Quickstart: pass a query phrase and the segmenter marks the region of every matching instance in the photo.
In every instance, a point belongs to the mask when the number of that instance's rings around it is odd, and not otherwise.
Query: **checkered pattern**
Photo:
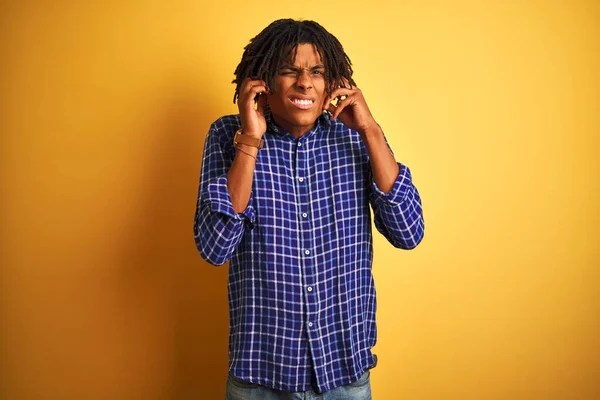
[[[324,113],[310,132],[297,139],[277,127],[269,114],[264,148],[258,152],[250,201],[244,213],[234,213],[228,192],[226,174],[234,158],[233,135],[240,126],[239,116],[225,116],[213,123],[206,140],[194,231],[196,244],[203,258],[216,266],[230,260],[228,285],[230,314],[229,371],[236,377],[279,390],[306,391],[314,384],[322,392],[357,380],[375,362],[371,350],[376,341],[375,309],[376,300],[372,269],[371,205],[377,229],[396,247],[407,249],[415,247],[423,237],[424,228],[420,198],[407,167],[400,163],[400,173],[391,191],[387,194],[380,191],[372,179],[367,151],[358,134],[337,120],[331,121]]]

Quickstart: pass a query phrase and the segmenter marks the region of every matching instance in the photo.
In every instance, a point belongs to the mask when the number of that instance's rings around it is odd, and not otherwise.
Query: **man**
[[[203,258],[216,266],[230,260],[228,288],[230,315],[228,399],[280,399],[285,398],[370,399],[369,369],[375,366],[376,359],[371,350],[376,341],[375,311],[376,305],[372,268],[371,205],[377,229],[397,248],[412,249],[422,240],[424,229],[420,198],[407,167],[397,163],[352,76],[351,62],[337,39],[315,22],[286,19],[273,22],[249,43],[236,70],[234,102],[238,101],[239,115],[225,116],[213,123],[206,139],[194,231],[196,244]]]

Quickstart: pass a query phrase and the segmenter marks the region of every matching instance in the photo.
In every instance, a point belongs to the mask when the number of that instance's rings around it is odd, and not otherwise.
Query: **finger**
[[[342,88],[353,89],[353,87],[349,82],[347,78],[343,77],[342,77],[340,81],[341,81],[341,86]]]
[[[339,88],[335,90],[325,99],[324,106],[325,109],[329,107],[329,105],[334,99],[339,98],[338,101],[345,96],[347,97],[353,93],[352,90],[344,88]]]
[[[249,129],[246,125],[250,121],[254,119],[253,115],[258,109],[257,105],[261,97],[266,99],[266,95],[260,93],[265,93],[268,88],[264,85],[256,85],[248,87],[240,96],[238,104],[238,107],[242,121],[242,125]],[[264,106],[263,111],[258,111],[264,115]],[[258,96],[258,101],[254,100]]]
[[[249,86],[246,88],[244,88],[244,92],[242,93],[249,95],[255,95],[258,93],[267,91],[267,87],[265,83],[261,84],[256,84]]]
[[[332,119],[336,119],[340,114],[346,107],[354,105],[355,103],[354,99],[349,96],[339,102],[338,103],[334,108]]]
[[[258,84],[245,89],[247,90],[241,94],[241,101],[246,104],[250,104],[254,107],[254,103],[257,101],[257,97],[262,93],[267,93],[267,86]]]
[[[344,80],[342,84],[348,87],[340,87],[334,90],[328,98],[326,102],[327,104],[337,97],[342,96],[356,96],[363,97],[362,92],[357,86],[350,84],[346,78],[341,78]]]
[[[241,88],[240,93],[248,92],[252,90],[252,88],[258,86],[262,86],[266,87],[267,86],[265,81],[263,80],[254,80],[250,78],[246,78],[243,83]]]
[[[257,103],[257,110],[260,114],[264,115],[265,108],[267,105],[267,97],[263,92],[261,95],[260,93]]]
[[[333,104],[329,104],[329,107],[326,108],[330,115],[330,119],[333,119],[333,115],[335,112],[336,108]]]
[[[324,109],[328,110],[329,111],[335,110],[336,108],[340,103],[342,101],[348,97],[349,96],[343,95],[332,98],[330,101],[326,101],[324,104]]]
[[[257,78],[255,77],[247,77],[249,78],[245,78],[242,84],[242,86],[250,84],[262,83],[263,85],[265,82],[266,81]]]
[[[340,114],[348,104],[347,102],[340,102],[333,112],[331,118],[333,120],[335,120]]]

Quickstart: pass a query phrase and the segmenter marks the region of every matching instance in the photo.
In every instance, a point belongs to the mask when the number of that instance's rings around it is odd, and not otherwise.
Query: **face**
[[[323,111],[323,105],[326,95],[325,87],[324,64],[313,44],[298,44],[295,61],[289,60],[281,65],[275,78],[275,86],[272,94],[267,97],[273,118],[278,125],[293,135],[298,137],[309,131]]]

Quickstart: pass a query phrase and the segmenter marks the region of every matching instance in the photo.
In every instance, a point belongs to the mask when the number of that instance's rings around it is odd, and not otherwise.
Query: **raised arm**
[[[204,151],[199,191],[194,224],[194,236],[196,245],[202,257],[208,262],[214,265],[221,265],[230,259],[234,251],[242,240],[245,229],[251,229],[254,222],[254,210],[252,206],[252,181],[258,148],[239,143],[234,148],[233,141],[234,135],[241,125],[242,134],[251,138],[260,139],[266,130],[266,122],[264,118],[264,96],[259,100],[256,110],[254,106],[255,96],[266,91],[265,82],[249,80],[244,81],[239,100],[240,119],[232,116],[223,118],[213,124],[207,136]]]
[[[338,117],[348,127],[359,133],[369,155],[371,177],[370,188],[370,201],[374,211],[376,227],[388,240],[393,246],[405,249],[411,249],[417,246],[424,236],[424,224],[421,200],[418,192],[412,181],[409,169],[405,166],[397,162],[388,145],[382,130],[373,117],[369,109],[362,93],[358,88],[345,81],[343,86],[334,90],[330,96],[326,98],[323,108],[331,112],[333,120]],[[335,99],[339,100],[335,105],[330,102]]]

